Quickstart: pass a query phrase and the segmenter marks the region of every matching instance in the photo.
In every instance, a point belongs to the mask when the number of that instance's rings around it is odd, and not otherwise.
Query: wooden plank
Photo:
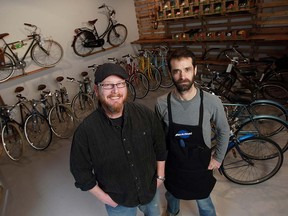
[[[283,0],[277,1],[274,0],[270,2],[265,2],[257,4],[257,7],[262,8],[270,8],[279,7],[288,6],[288,2],[287,0]]]
[[[288,10],[284,10],[286,11],[280,11],[264,12],[260,13],[256,16],[259,18],[273,18],[277,17],[288,16]]]
[[[260,25],[278,25],[276,26],[283,25],[288,25],[288,19],[285,19],[281,20],[263,20],[255,21],[255,24]]]

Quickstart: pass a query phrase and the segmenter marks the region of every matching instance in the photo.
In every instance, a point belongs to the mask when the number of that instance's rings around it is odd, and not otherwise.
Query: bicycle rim
[[[118,46],[124,43],[127,37],[127,28],[123,25],[121,24],[117,24],[112,28],[108,34],[108,41],[111,46]]]
[[[47,148],[50,144],[52,140],[52,131],[50,126],[48,120],[43,117],[43,116],[36,114],[31,114],[25,121],[24,128],[25,136],[28,142],[34,149],[39,150],[43,150]]]
[[[24,139],[22,134],[18,126],[19,125],[17,125],[13,123],[9,122],[2,128],[2,141],[3,147],[5,151],[9,158],[15,161],[16,161],[20,160],[23,154],[23,149]]]
[[[288,139],[287,141],[288,133],[288,123],[279,118],[270,116],[259,116],[254,118],[253,118],[243,122],[237,130],[236,134],[238,137],[243,135],[246,134],[254,134],[257,136],[266,137],[272,140],[278,144],[282,150],[282,153],[286,151],[288,147]]]
[[[257,89],[255,90],[253,95],[254,99],[267,99],[274,100],[282,104],[287,104],[288,102],[288,90],[283,85],[276,83],[268,83],[264,84]]]
[[[160,71],[156,68],[152,66],[149,67],[144,70],[144,73],[148,79],[149,83],[149,89],[150,91],[154,91],[158,89],[160,87],[161,81],[161,76]]]
[[[61,45],[57,42],[52,40],[44,40],[44,42],[40,44],[40,43],[35,44],[32,48],[31,51],[31,56],[34,62],[38,65],[42,67],[52,67],[59,63],[63,56],[63,49]]]
[[[161,82],[160,87],[164,88],[168,88],[172,86],[173,86],[174,83],[173,82],[172,77],[170,73],[167,65],[162,65],[157,69],[160,71],[161,77]]]
[[[4,55],[5,65],[1,66],[0,64],[0,83],[3,82],[7,81],[7,80],[13,76],[15,69],[15,62],[11,55],[7,53],[4,53]]]
[[[75,116],[78,120],[82,120],[88,116],[91,113],[95,110],[95,105],[93,100],[89,95],[80,93],[73,99],[72,104],[72,109]]]
[[[288,119],[288,110],[282,105],[273,101],[267,100],[261,100],[257,101],[252,102],[248,108],[251,114],[256,115],[269,115],[277,117],[285,121],[287,121]]]
[[[130,82],[134,87],[136,94],[137,95],[135,95],[137,99],[141,99],[145,97],[148,94],[149,90],[149,83],[148,79],[143,73],[139,72],[138,72],[134,74],[130,77]]]
[[[75,36],[72,46],[74,51],[76,55],[84,57],[90,54],[91,54],[94,49],[93,47],[84,47],[84,44],[89,41],[92,39],[90,38],[95,38],[95,37],[92,32],[87,31],[83,31],[79,33]]]
[[[63,105],[58,105],[57,107],[55,106],[52,108],[49,114],[49,123],[53,132],[57,137],[62,138],[69,138],[73,134],[75,126],[74,116],[72,110],[69,108]]]
[[[268,139],[258,137],[254,137],[240,142],[239,146],[240,148],[238,149],[234,146],[233,148],[229,149],[223,161],[223,166],[222,164],[221,170],[226,178],[235,183],[243,185],[249,185],[258,184],[267,180],[274,176],[278,172],[282,165],[283,161],[283,155],[278,145],[274,142]]]
[[[127,101],[132,102],[134,102],[136,97],[136,92],[134,86],[132,85],[133,84],[127,81],[128,87],[127,85],[128,91]]]

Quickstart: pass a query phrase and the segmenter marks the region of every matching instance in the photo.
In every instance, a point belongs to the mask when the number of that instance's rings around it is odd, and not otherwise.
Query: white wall
[[[115,57],[119,58],[128,53],[133,53],[139,48],[135,45],[129,43],[139,38],[138,34],[136,17],[135,13],[134,0],[83,0],[79,1],[73,0],[1,0],[0,27],[0,33],[9,33],[10,35],[4,38],[8,42],[12,42],[18,40],[24,39],[28,33],[25,29],[24,22],[34,24],[41,28],[41,33],[45,36],[51,36],[53,39],[61,44],[64,50],[64,56],[61,62],[53,68],[48,69],[37,73],[0,83],[0,95],[6,104],[12,104],[16,102],[16,99],[14,91],[17,86],[22,86],[25,88],[23,95],[29,98],[38,98],[37,86],[44,83],[52,92],[57,86],[55,78],[59,76],[69,76],[79,78],[82,71],[87,71],[93,79],[93,72],[86,67],[95,63],[100,64],[107,62],[107,57]],[[128,30],[128,36],[126,42],[120,47],[83,58],[76,55],[71,46],[75,28],[83,26],[86,21],[98,18],[97,27],[100,33],[105,29],[107,22],[106,17],[98,7],[104,3],[116,9],[116,18],[119,23],[124,23]],[[68,90],[70,98],[77,92],[77,85],[69,82],[63,82]],[[26,71],[33,71],[38,67],[28,58]],[[14,75],[21,74],[19,70]]]

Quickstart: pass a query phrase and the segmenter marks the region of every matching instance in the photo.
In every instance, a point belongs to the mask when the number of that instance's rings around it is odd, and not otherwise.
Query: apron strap
[[[204,111],[203,104],[203,91],[204,90],[200,89],[200,101],[201,99],[200,106],[199,121],[199,126],[203,127],[202,126],[203,122],[203,116],[204,112],[203,109]]]
[[[168,132],[169,130],[168,134],[169,138],[172,138],[171,132],[169,132],[174,130],[172,130],[173,128],[173,122],[172,118],[171,103],[171,92],[169,92],[168,96],[167,94],[167,99],[168,115],[168,120],[169,126],[168,124],[169,129]]]

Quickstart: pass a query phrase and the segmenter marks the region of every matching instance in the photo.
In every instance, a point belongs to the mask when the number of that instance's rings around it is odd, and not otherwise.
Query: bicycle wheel
[[[132,74],[130,78],[129,79],[130,82],[134,87],[136,95],[134,96],[138,99],[141,99],[145,97],[148,94],[149,90],[149,83],[148,79],[144,74],[140,72],[135,72],[137,73]]]
[[[160,87],[161,81],[161,74],[159,70],[155,67],[151,65],[151,66],[145,68],[143,72],[146,76],[148,78],[149,84],[149,89],[150,91],[154,91],[158,89]]]
[[[6,53],[4,53],[4,59],[5,63],[4,65],[0,65],[0,83],[6,81],[13,76],[16,66],[15,60],[13,58],[10,54]]]
[[[42,43],[38,43],[34,44],[31,50],[31,57],[36,64],[42,67],[52,67],[59,63],[63,56],[63,49],[61,45],[57,42],[52,40],[44,40],[44,42]]]
[[[167,65],[162,65],[157,69],[160,71],[161,77],[161,82],[160,87],[165,88],[169,88],[174,85],[171,74],[170,73]]]
[[[271,115],[280,118],[285,121],[288,121],[288,110],[281,104],[271,100],[258,100],[254,101],[247,107],[250,113],[254,115]]]
[[[256,99],[267,99],[274,100],[282,104],[287,104],[288,102],[288,90],[285,86],[280,83],[274,82],[266,82],[268,83],[264,83],[256,89],[254,90],[253,94],[253,98]]]
[[[222,172],[227,179],[235,183],[243,185],[249,185],[258,184],[267,180],[274,176],[278,172],[282,165],[283,161],[283,155],[280,148],[276,143],[269,139],[261,137],[252,137],[241,141],[237,144],[228,150],[222,164],[221,169]]]
[[[30,114],[32,115],[28,116],[26,120],[25,119],[24,130],[25,136],[28,142],[34,149],[39,150],[43,150],[47,148],[50,144],[52,140],[52,130],[47,119],[41,115],[39,114]]]
[[[112,46],[118,46],[124,43],[127,37],[128,32],[126,26],[125,26],[122,24],[116,24],[109,32],[107,37],[108,39],[108,43]]]
[[[95,40],[95,37],[93,33],[89,31],[82,31],[75,36],[72,44],[73,50],[74,51],[76,55],[83,57],[87,56],[87,55],[91,54],[94,49],[93,47],[86,47],[84,46],[85,44],[93,39]]]
[[[91,97],[90,95],[83,93],[78,93],[73,99],[71,104],[73,113],[78,120],[82,120],[95,110],[95,106],[94,101]]]
[[[6,122],[8,123],[3,126],[1,135],[2,137],[2,141],[3,147],[6,153],[9,157],[11,159],[15,161],[16,161],[20,160],[23,154],[23,150],[24,138],[17,124],[10,122]]]
[[[283,152],[287,151],[288,145],[288,139],[287,141],[288,133],[288,122],[274,116],[268,116],[263,115],[259,116],[254,116],[253,118],[247,119],[241,123],[240,124],[235,133],[237,137],[241,136],[245,134],[255,134],[258,138],[259,136],[263,137],[267,137],[275,142],[279,145]]]
[[[62,104],[58,104],[60,105],[55,106],[50,110],[48,119],[51,126],[51,128],[55,135],[60,138],[69,138],[74,132],[75,125],[74,116],[72,110],[68,107]]]
[[[127,82],[128,94],[127,100],[130,102],[134,102],[136,97],[136,92],[134,87],[133,84],[127,81],[125,82]]]

